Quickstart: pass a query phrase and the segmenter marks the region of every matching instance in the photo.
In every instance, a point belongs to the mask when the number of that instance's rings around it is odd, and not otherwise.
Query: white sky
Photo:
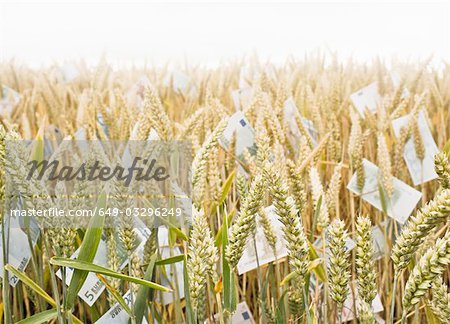
[[[84,58],[90,62],[96,62],[104,53],[111,62],[119,64],[140,63],[144,61],[159,64],[169,61],[182,61],[186,57],[190,63],[214,65],[222,61],[256,53],[263,59],[269,58],[272,62],[282,62],[290,54],[300,57],[309,52],[318,48],[335,51],[342,57],[352,56],[360,60],[367,60],[377,55],[387,58],[394,56],[404,59],[424,58],[433,53],[438,60],[450,58],[449,2],[419,2],[403,1],[392,3],[386,1],[370,2],[365,1],[306,3],[271,3],[256,1],[242,3],[237,1],[208,3],[204,2],[167,2],[162,3],[137,1],[55,1],[22,1],[0,0],[0,58],[5,59],[15,58],[22,62],[35,66],[60,61]]]

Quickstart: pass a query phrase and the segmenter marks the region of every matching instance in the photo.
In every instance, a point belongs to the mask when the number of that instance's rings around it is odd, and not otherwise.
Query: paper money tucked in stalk
[[[145,95],[145,92],[146,88],[152,87],[152,83],[150,81],[146,76],[142,76],[130,89],[126,92],[125,97],[127,104],[132,107],[137,107],[138,109],[142,109]]]
[[[94,304],[106,288],[102,281],[97,276],[94,272],[89,272],[85,281],[82,287],[78,293],[79,297],[90,306]],[[104,235],[99,244],[93,263],[100,266],[108,268],[108,256],[106,238]],[[122,244],[118,244],[117,250],[117,254],[119,258],[119,269],[122,269],[128,264],[127,253]],[[66,268],[66,284],[69,286],[74,272],[72,268]],[[79,249],[71,256],[72,260],[77,258],[79,252]],[[57,277],[62,278],[61,268],[56,273]],[[117,242],[120,242],[117,233]],[[143,243],[139,241],[138,244]]]
[[[117,324],[128,324],[130,319],[129,315],[119,303],[116,303],[103,315],[94,323],[97,324],[108,324],[112,323]],[[128,290],[122,297],[129,307],[131,304],[131,292]],[[147,319],[143,316],[142,323],[144,324],[148,323]]]
[[[390,75],[392,83],[393,83],[394,87],[398,87],[401,86],[402,83],[398,73],[394,72],[393,71]],[[402,100],[403,99],[407,98],[411,95],[410,94],[409,90],[405,87],[403,87],[401,95]]]
[[[364,117],[367,112],[371,113],[375,113],[378,107],[381,103],[382,99],[378,91],[378,86],[377,82],[374,82],[369,85],[357,91],[350,96],[351,101],[361,116]]]
[[[109,128],[107,124],[105,122],[104,117],[102,113],[98,113],[97,116],[97,122],[100,128],[103,133],[103,134],[100,135],[100,138],[105,138],[101,136],[106,136],[107,139],[109,136]]]
[[[5,117],[10,115],[15,107],[18,105],[21,99],[21,95],[19,93],[12,89],[6,86],[2,86],[0,100],[0,116],[4,116]]]
[[[220,144],[227,150],[233,137],[234,133],[236,133],[236,148],[235,152],[236,158],[245,164],[245,158],[244,153],[246,149],[252,156],[256,155],[257,147],[256,147],[254,131],[249,122],[245,116],[242,112],[238,111],[230,117],[227,126],[223,132],[220,138]]]
[[[356,283],[353,283],[354,289],[349,289],[350,293],[349,293],[348,297],[344,303],[342,314],[342,321],[345,322],[351,321],[355,318],[354,305],[356,305],[357,310],[360,306],[360,300],[358,296],[358,291]],[[371,305],[374,314],[382,312],[384,309],[383,305],[381,301],[380,295],[379,296],[378,292]]]
[[[253,89],[250,87],[243,87],[245,88],[241,88],[231,91],[231,96],[235,107],[237,111],[239,111],[248,106],[249,106],[253,97]]]
[[[171,86],[174,91],[186,95],[190,95],[195,96],[197,93],[197,89],[192,80],[189,76],[182,72],[178,70],[174,70],[167,75],[163,80],[164,86],[168,87]]]
[[[276,80],[276,76],[275,71],[273,66],[268,64],[262,69],[259,67],[248,65],[242,67],[240,71],[239,78],[238,89],[232,90],[231,95],[235,108],[238,111],[243,110],[248,107],[251,103],[253,98],[254,92],[252,85],[253,81],[260,77],[263,73],[269,80],[273,81]]]
[[[179,262],[173,265],[169,264],[165,265],[161,275],[161,284],[166,287],[172,288],[175,287],[175,282],[177,282],[177,290],[179,298],[184,298],[183,263]],[[181,251],[179,247],[169,248],[168,229],[161,225],[158,229],[151,229],[154,230],[158,230],[158,243],[161,259],[166,259],[181,254]],[[116,303],[96,322],[96,324],[111,323],[111,321],[120,324],[128,324],[130,317],[120,304]],[[144,246],[151,233],[150,229],[146,228],[139,219],[134,219],[138,227],[135,230],[137,236],[136,236],[140,243],[136,250],[137,255],[142,259],[144,258]],[[174,302],[174,293],[164,292],[157,294],[156,300],[164,305],[168,305]],[[131,303],[131,294],[129,290],[122,296],[129,306]],[[143,323],[147,323],[145,316],[143,319]],[[175,274],[171,267],[175,267]]]
[[[252,324],[256,323],[251,312],[246,302],[244,301],[244,302],[240,303],[236,306],[236,310],[233,314],[231,318],[231,323],[236,324]],[[213,323],[215,324],[220,323],[219,320],[219,314],[215,314]],[[205,320],[204,324],[209,324],[211,320],[207,319],[209,320]]]
[[[73,81],[77,79],[80,75],[80,73],[76,65],[69,63],[67,63],[61,67],[60,71],[62,75],[64,82],[66,82],[68,83]]]
[[[434,157],[438,152],[439,150],[434,140],[430,129],[428,125],[424,111],[423,110],[419,112],[417,116],[410,114],[396,119],[392,122],[394,131],[396,137],[399,138],[403,127],[408,127],[409,122],[417,122],[417,125],[423,146],[424,150],[424,154],[423,159],[419,158],[414,142],[414,134],[410,135],[404,146],[403,152],[403,156],[414,184],[416,186],[434,179],[438,177],[435,171],[434,164]],[[412,120],[412,118],[417,118],[417,121]]]
[[[167,305],[175,302],[175,298],[184,298],[183,264],[181,261],[174,264],[168,264],[163,267],[166,275],[161,277],[161,285],[175,290],[172,292],[158,292],[156,300],[162,304]],[[171,247],[169,244],[169,232],[167,228],[168,227],[160,226],[158,230],[158,239],[159,251],[162,260],[163,259],[183,254],[179,246]]]
[[[373,244],[374,250],[374,259],[377,260],[381,259],[385,254],[386,252],[386,238],[383,230],[387,230],[385,225],[386,221],[381,223],[381,227],[377,225],[372,227]]]
[[[292,96],[285,101],[283,110],[284,114],[284,122],[288,124],[289,128],[288,135],[291,141],[294,145],[294,150],[298,151],[300,143],[299,139],[301,138],[302,134],[297,121],[301,121],[301,125],[308,134],[307,134],[311,139],[312,144],[315,148],[318,142],[319,134],[314,125],[312,121],[300,116]]]
[[[288,253],[283,235],[283,226],[275,212],[275,208],[272,204],[264,209],[267,216],[271,223],[274,233],[276,236],[276,254],[275,256],[272,248],[266,238],[262,225],[258,221],[255,236],[255,242],[253,241],[253,237],[249,238],[242,256],[238,263],[237,268],[239,275],[255,269],[258,267],[258,261],[260,266],[267,264],[281,258],[286,257]],[[258,215],[256,219],[260,219]],[[256,244],[256,250],[254,249]]]
[[[387,215],[402,224],[404,224],[409,217],[422,196],[421,192],[416,190],[400,180],[394,177],[392,178],[394,189],[392,194],[389,198],[386,194],[381,195],[384,191],[379,181],[380,175],[380,171],[378,167],[368,160],[364,159],[363,164],[365,176],[364,186],[361,191],[358,189],[356,172],[352,177],[347,187],[352,192],[359,196],[379,210],[383,211],[383,205],[385,205]]]
[[[241,88],[251,87],[251,83],[257,78],[260,73],[260,68],[253,65],[245,65],[240,69],[239,74],[239,88],[243,89]]]
[[[20,271],[24,271],[28,264],[31,258],[31,250],[28,242],[28,238],[25,230],[25,226],[29,230],[31,242],[34,248],[39,237],[40,231],[33,218],[30,218],[31,225],[24,226],[25,219],[21,217],[16,217],[11,215],[10,219],[5,222],[5,233],[10,234],[5,237],[6,246],[9,250],[7,254],[7,263],[13,266]],[[3,234],[0,230],[0,277],[3,278],[4,274],[3,238]],[[16,286],[19,280],[14,274],[9,273],[9,284],[14,287]]]

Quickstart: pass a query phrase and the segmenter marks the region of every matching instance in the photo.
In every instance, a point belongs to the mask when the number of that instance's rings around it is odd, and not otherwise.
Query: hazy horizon
[[[0,60],[7,61],[12,59],[33,67],[83,59],[90,65],[95,64],[104,54],[111,64],[118,66],[162,65],[168,63],[183,64],[186,60],[189,64],[214,67],[225,62],[257,54],[261,61],[269,60],[276,64],[283,63],[290,55],[299,58],[318,49],[337,53],[342,60],[352,57],[355,61],[364,62],[379,57],[388,61],[395,56],[399,61],[424,59],[432,55],[436,62],[450,59],[449,2],[423,3],[403,1],[394,3],[365,1],[361,2],[274,3],[260,2],[229,3],[179,2],[142,2],[106,1],[85,2],[61,1],[7,1],[0,3]]]

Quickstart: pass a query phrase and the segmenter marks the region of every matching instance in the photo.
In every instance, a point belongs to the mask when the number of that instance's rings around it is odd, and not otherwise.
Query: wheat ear
[[[443,190],[443,191],[431,201],[426,204],[417,214],[410,218],[397,239],[392,251],[391,257],[394,263],[394,268],[397,273],[406,267],[410,262],[413,255],[421,244],[422,244],[425,238],[435,226],[446,219],[450,214],[450,190]]]
[[[310,177],[311,189],[314,202],[314,206],[315,210],[320,208],[317,223],[319,230],[323,230],[328,226],[330,219],[326,199],[325,193],[323,187],[318,171],[315,167],[311,167],[310,172]],[[319,207],[320,198],[321,199],[321,203]]]
[[[309,263],[309,251],[308,242],[304,232],[303,226],[297,214],[294,199],[288,195],[288,185],[282,181],[281,176],[274,171],[272,166],[266,164],[265,171],[265,175],[270,181],[270,192],[273,198],[273,203],[280,221],[284,225],[283,228],[284,237],[287,243],[290,269],[295,273],[289,292],[290,303],[295,303],[298,307],[295,312],[302,308],[305,281],[305,277]]]
[[[450,189],[450,164],[449,160],[447,156],[444,152],[438,152],[435,156],[435,170],[439,177],[438,179],[441,185],[444,189]]]
[[[199,202],[202,198],[204,193],[208,162],[209,162],[209,156],[213,148],[217,145],[219,138],[224,130],[227,124],[227,120],[222,120],[216,127],[214,130],[205,141],[195,156],[192,165],[192,185],[194,196],[194,201]]]
[[[367,301],[360,300],[360,304],[358,308],[358,319],[360,324],[375,324],[375,320],[372,308],[370,303],[365,302]]]
[[[339,313],[341,312],[344,303],[349,293],[348,283],[350,274],[348,269],[349,265],[348,259],[349,257],[349,253],[345,246],[345,242],[347,235],[345,228],[344,222],[338,219],[335,219],[328,228],[327,235],[327,245],[329,249],[329,261],[327,266],[330,294],[332,300],[336,302],[337,308]]]
[[[384,189],[390,198],[392,195],[394,190],[392,174],[390,156],[385,137],[383,133],[379,132],[377,139],[377,155],[378,161],[380,168],[381,183]]]
[[[189,287],[192,305],[201,318],[200,310],[204,307],[199,307],[204,302],[205,290],[208,277],[209,277],[215,281],[217,278],[215,267],[218,260],[218,252],[213,239],[205,216],[203,211],[197,211],[194,207],[192,220],[193,226],[190,235],[188,250],[188,255],[187,266],[189,270]]]
[[[450,231],[443,238],[439,238],[434,246],[432,247],[422,256],[410,275],[406,284],[403,297],[403,318],[405,317],[410,308],[417,304],[426,293],[433,283],[444,271],[446,267],[450,262]]]
[[[356,259],[355,261],[356,265],[358,288],[358,293],[359,297],[370,305],[377,293],[375,266],[373,258],[374,254],[371,220],[367,217],[359,216],[356,225]]]
[[[437,316],[442,323],[450,323],[450,295],[448,292],[448,288],[446,284],[444,284],[442,278],[436,278],[432,284],[432,291],[433,299],[429,303],[430,307],[435,315]]]
[[[255,217],[261,207],[261,202],[263,195],[264,180],[261,175],[257,175],[253,181],[252,181],[250,189],[243,202],[241,210],[231,228],[229,238],[229,242],[226,249],[226,256],[228,261],[232,267],[236,266],[243,253],[248,237],[255,232],[256,226]]]

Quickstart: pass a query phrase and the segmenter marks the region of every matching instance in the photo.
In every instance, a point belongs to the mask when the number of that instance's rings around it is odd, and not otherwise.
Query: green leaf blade
[[[128,276],[121,273],[116,272],[107,268],[84,261],[58,257],[52,257],[49,262],[54,265],[68,267],[88,273],[88,272],[92,272],[115,278],[146,286],[154,289],[159,290],[170,293],[171,289],[163,286],[140,278]]]
[[[92,262],[96,254],[102,235],[105,218],[105,214],[97,212],[101,209],[106,207],[106,195],[103,191],[98,200],[95,214],[90,221],[89,226],[83,239],[78,255],[77,260],[81,261]],[[73,274],[70,284],[67,291],[65,309],[69,311],[73,308],[77,295],[87,278],[88,272],[78,269],[76,269]]]

